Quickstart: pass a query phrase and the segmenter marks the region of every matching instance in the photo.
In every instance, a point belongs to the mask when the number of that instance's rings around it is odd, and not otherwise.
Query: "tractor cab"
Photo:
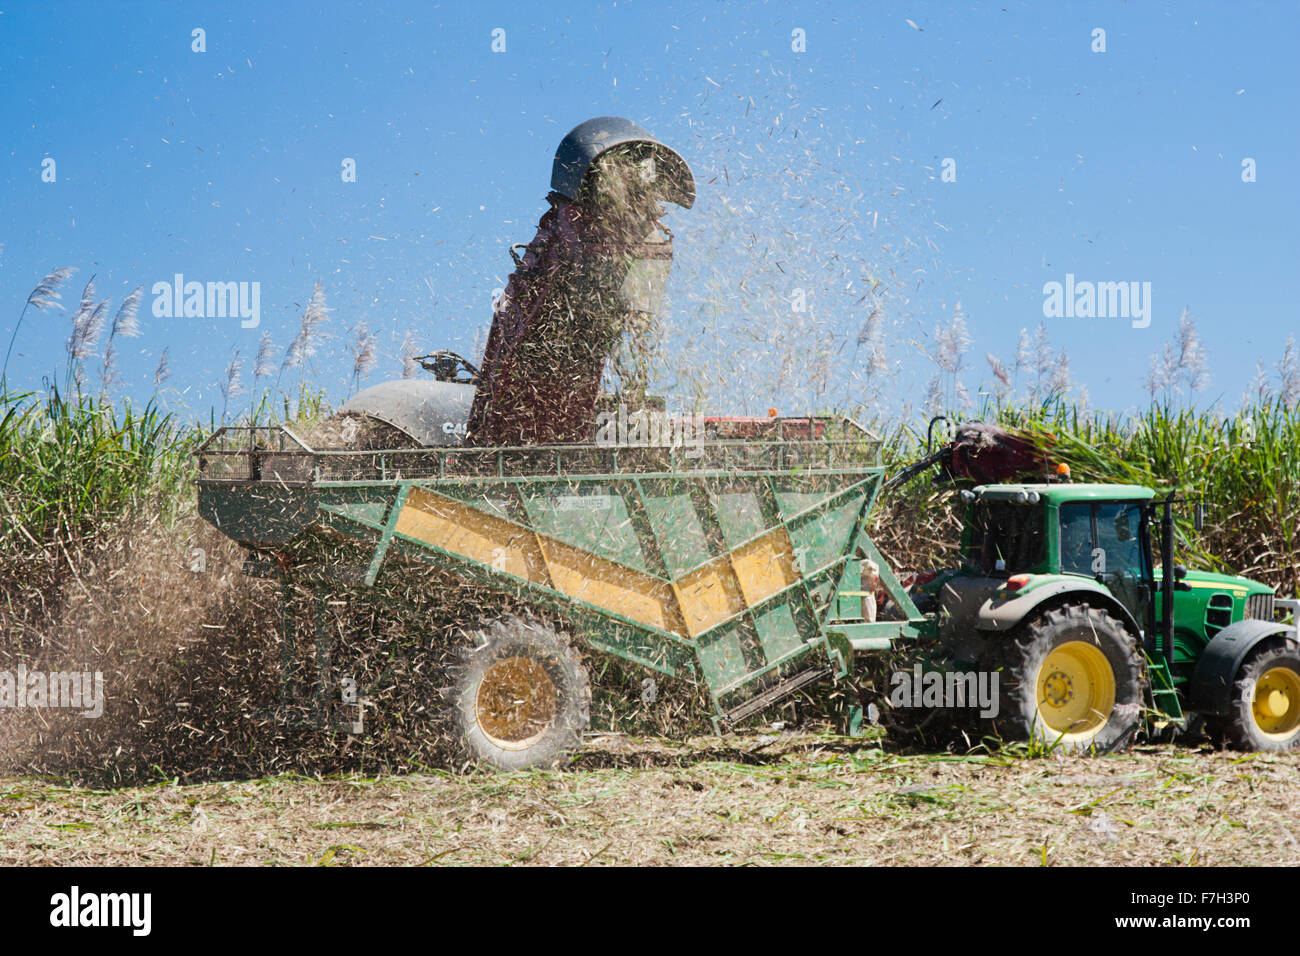
[[[1142,631],[1152,604],[1154,563],[1149,534],[1153,490],[1136,485],[1058,484],[989,484],[961,493],[968,506],[963,537],[963,555],[968,572],[999,583],[997,589],[1005,595],[1023,596],[1049,583],[1066,588],[1086,583],[1089,590],[1104,591]]]

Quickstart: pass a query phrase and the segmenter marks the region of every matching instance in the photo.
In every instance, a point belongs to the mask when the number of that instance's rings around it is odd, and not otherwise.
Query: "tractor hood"
[[[1240,597],[1248,593],[1272,593],[1273,589],[1268,586],[1244,577],[1197,570],[1188,570],[1181,583],[1195,589],[1209,589],[1234,592],[1234,596]],[[1162,568],[1155,568],[1153,577],[1159,582],[1162,578]]]

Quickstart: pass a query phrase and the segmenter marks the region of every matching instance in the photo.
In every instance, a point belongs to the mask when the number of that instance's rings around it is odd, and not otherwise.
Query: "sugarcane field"
[[[924,866],[947,893],[1026,900],[1046,867],[1091,898],[1084,933],[1167,927],[1226,935],[1279,922],[1289,884],[1266,873],[1300,865],[1300,325],[1285,285],[1297,266],[1295,4],[1032,4],[367,4],[109,4],[56,0],[0,12],[9,130],[0,272],[0,863],[14,878],[14,919],[42,932],[182,939],[182,896],[239,893],[230,868],[858,866],[872,894],[925,918],[891,870]],[[252,914],[330,890],[291,879],[242,884]],[[374,907],[422,892],[401,878],[349,885]]]

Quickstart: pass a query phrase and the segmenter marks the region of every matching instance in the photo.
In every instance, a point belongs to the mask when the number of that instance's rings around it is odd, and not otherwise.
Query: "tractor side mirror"
[[[1195,528],[1198,532],[1203,530],[1205,521],[1205,507],[1203,501],[1197,501],[1194,507],[1194,524]]]
[[[1185,565],[1177,564],[1174,567],[1174,576],[1176,580],[1181,581],[1187,576],[1188,570]]]

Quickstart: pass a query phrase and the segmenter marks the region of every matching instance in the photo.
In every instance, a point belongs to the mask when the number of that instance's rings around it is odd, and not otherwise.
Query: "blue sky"
[[[62,293],[67,312],[27,313],[9,370],[10,385],[32,387],[64,368],[70,315],[87,277],[115,308],[133,287],[144,285],[143,336],[123,342],[120,395],[148,398],[159,353],[170,348],[169,406],[204,416],[222,403],[217,384],[236,349],[245,360],[245,389],[260,334],[271,332],[281,358],[317,279],[324,285],[333,337],[309,364],[305,379],[340,402],[353,385],[348,347],[360,321],[378,337],[379,363],[361,384],[398,376],[400,343],[409,329],[426,349],[453,347],[475,360],[490,320],[491,297],[510,273],[506,245],[531,238],[547,192],[553,150],[568,128],[591,116],[616,113],[640,122],[692,162],[701,196],[695,210],[671,212],[677,259],[670,295],[673,358],[706,375],[712,356],[723,366],[709,411],[753,411],[787,389],[761,386],[781,349],[831,348],[837,386],[798,401],[865,402],[905,413],[932,377],[933,330],[960,302],[972,339],[962,380],[971,395],[992,382],[985,352],[1012,361],[1019,331],[1042,321],[1094,405],[1118,410],[1144,404],[1146,367],[1190,307],[1210,358],[1211,381],[1195,402],[1236,407],[1261,358],[1271,365],[1300,323],[1290,286],[1300,257],[1296,45],[1300,3],[567,3],[90,3],[18,1],[0,11],[0,110],[6,133],[0,157],[0,330],[6,344],[30,288],[53,267],[79,268]],[[238,319],[154,318],[150,287],[178,272],[188,280],[260,282],[261,326],[244,330]],[[1044,282],[1078,280],[1151,282],[1153,320],[1043,318]],[[871,303],[883,308],[886,373],[868,390],[854,366],[852,342]],[[786,323],[791,288],[807,289],[812,309]],[[343,158],[357,160],[357,182],[341,181]],[[206,30],[206,53],[191,51],[193,28]],[[45,158],[56,160],[56,182],[41,182]],[[1106,52],[1092,52],[1094,28],[1106,30]],[[1255,160],[1257,181],[1241,181],[1245,157]],[[943,160],[954,160],[957,181],[942,182]],[[505,52],[491,51],[496,27],[505,29]],[[791,50],[793,29],[805,33],[806,51]]]

